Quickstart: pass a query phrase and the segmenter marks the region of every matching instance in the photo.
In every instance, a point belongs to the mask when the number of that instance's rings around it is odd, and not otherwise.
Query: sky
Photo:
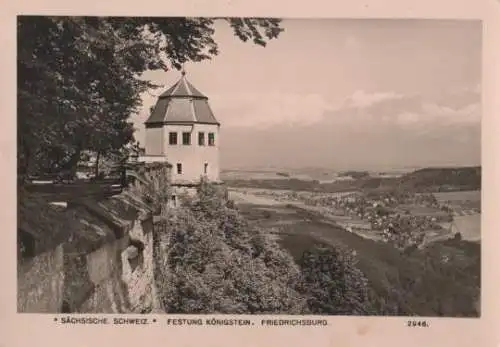
[[[291,168],[314,167],[337,169],[379,169],[480,164],[481,124],[481,23],[477,21],[454,20],[334,19],[296,19],[282,21],[284,32],[265,47],[239,41],[225,21],[216,23],[214,37],[220,48],[220,54],[209,61],[186,64],[187,79],[208,97],[210,105],[221,125],[220,144],[222,169],[269,167]],[[144,122],[161,89],[143,94],[143,110],[132,118],[137,129],[135,138],[144,144]],[[174,71],[148,71],[143,77],[168,87],[180,79],[180,72]]]

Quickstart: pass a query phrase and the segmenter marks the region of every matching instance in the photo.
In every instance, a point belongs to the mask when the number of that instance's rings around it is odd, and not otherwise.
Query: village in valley
[[[454,237],[460,238],[465,237],[472,241],[479,241],[480,191],[473,191],[446,193],[441,192],[435,193],[382,192],[366,194],[359,192],[350,192],[328,193],[300,191],[280,191],[252,188],[235,188],[235,193],[245,196],[252,194],[302,208],[309,211],[314,212],[334,222],[346,230],[371,239],[390,243],[401,249],[413,245],[422,247],[427,242]],[[464,216],[470,220],[463,222]]]

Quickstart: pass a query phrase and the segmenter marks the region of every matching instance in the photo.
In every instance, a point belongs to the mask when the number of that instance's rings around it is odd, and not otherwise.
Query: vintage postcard
[[[62,11],[20,9],[8,14],[8,55],[13,59],[4,95],[12,95],[6,115],[2,154],[12,166],[11,177],[5,174],[5,204],[11,206],[5,220],[5,273],[10,274],[2,313],[7,319],[1,345],[22,345],[43,339],[72,345],[146,343],[193,345],[315,345],[402,344],[466,346],[497,346],[495,283],[495,224],[496,128],[497,35],[499,3],[417,3],[329,5],[306,10],[278,11],[257,12],[221,2],[219,12],[204,4],[205,12],[156,4],[162,11],[149,13],[137,3],[126,14],[112,9]]]

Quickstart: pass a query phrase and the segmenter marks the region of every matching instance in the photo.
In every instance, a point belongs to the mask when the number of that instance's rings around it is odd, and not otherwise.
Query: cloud
[[[445,92],[436,95],[414,94],[405,95],[394,92],[377,92],[369,93],[362,90],[356,91],[343,102],[342,107],[329,118],[338,123],[344,123],[349,122],[358,124],[362,126],[372,126],[373,121],[378,124],[392,124],[404,126],[415,126],[427,124],[441,125],[458,124],[480,124],[481,118],[481,100],[476,88]]]
[[[366,108],[378,103],[389,100],[400,99],[405,96],[398,94],[394,92],[380,92],[370,93],[363,90],[357,90],[349,97],[345,100],[344,107],[351,107]]]
[[[459,123],[479,123],[481,118],[481,105],[478,101],[478,103],[473,103],[457,109],[433,103],[425,103],[422,107],[425,116],[424,120],[437,120],[446,122]]]
[[[436,95],[405,95],[392,91],[367,92],[363,90],[357,90],[342,101],[336,102],[325,95],[317,93],[304,94],[279,92],[227,93],[211,94],[209,102],[217,118],[224,127],[247,129],[249,131],[267,128],[287,132],[298,130],[305,136],[313,137],[320,132],[325,136],[339,136],[344,133],[368,134],[376,132],[390,134],[406,129],[416,136],[427,136],[447,132],[445,128],[455,125],[479,127],[481,118],[481,100],[477,88],[447,92]],[[138,130],[135,135],[139,141],[144,142],[144,128],[143,123],[146,119],[151,105],[157,100],[154,96],[145,95],[143,111],[138,115],[131,117]]]
[[[457,109],[433,103],[423,103],[420,109],[400,112],[396,117],[396,123],[404,126],[411,125],[421,125],[448,126],[454,124],[475,124],[479,125],[481,118],[481,103],[476,103],[470,104],[464,107]]]
[[[409,125],[414,124],[419,122],[420,117],[418,114],[410,112],[404,112],[397,115],[397,120],[396,118],[397,123],[404,125]]]
[[[346,48],[351,49],[357,49],[361,47],[361,42],[358,37],[352,36],[348,36],[345,41],[345,44]]]
[[[281,93],[276,92],[272,93],[229,93],[212,95],[209,102],[213,110],[220,122],[226,126],[253,127],[265,127],[278,124],[289,126],[299,125],[300,126],[313,124],[322,120],[324,116],[325,112],[335,110],[337,107],[320,94],[301,94]]]
[[[248,166],[267,164],[291,166],[312,166],[316,165],[349,168],[366,168],[370,167],[385,168],[408,166],[451,165],[476,165],[480,163],[481,135],[481,102],[480,95],[472,89],[463,90],[444,91],[438,94],[420,94],[404,95],[394,92],[381,91],[370,93],[363,91],[356,91],[337,106],[320,98],[311,97],[308,108],[313,108],[313,104],[322,106],[323,114],[309,110],[308,114],[317,121],[308,125],[287,127],[276,123],[266,128],[244,128],[232,129],[226,133],[223,148],[223,164],[235,163]],[[301,99],[299,95],[292,105],[299,107]]]

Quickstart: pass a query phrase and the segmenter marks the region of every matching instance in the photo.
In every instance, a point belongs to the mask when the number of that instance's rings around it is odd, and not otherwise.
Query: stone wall
[[[153,250],[154,256],[153,260],[154,272],[154,290],[157,291],[153,297],[155,301],[153,303],[153,311],[166,312],[162,296],[162,288],[161,286],[168,282],[167,276],[169,277],[167,260],[169,253],[169,239],[166,232],[167,230],[167,224],[159,218],[154,222],[154,230],[155,228],[153,243]],[[161,254],[163,256],[156,256]]]
[[[69,237],[64,233],[67,228],[66,219],[59,219],[60,215],[57,209],[51,207],[43,200],[36,197],[29,196],[21,189],[18,194],[18,227],[17,234],[18,248],[17,285],[18,295],[17,304],[19,312],[57,312],[62,305],[63,298],[64,270],[64,243]]]
[[[18,265],[18,299],[17,303],[19,312],[58,312],[62,305],[64,276],[63,267],[63,245],[57,245],[54,249],[40,254]]]
[[[153,299],[153,213],[150,207],[129,191],[125,191],[121,194],[100,200],[84,200],[72,202],[65,210],[51,206],[45,201],[28,204],[26,202],[37,199],[27,196],[21,197],[23,206],[19,220],[18,231],[23,249],[18,260],[18,312],[45,313],[69,312],[105,313],[144,312],[151,310]],[[38,223],[41,218],[46,224]]]

